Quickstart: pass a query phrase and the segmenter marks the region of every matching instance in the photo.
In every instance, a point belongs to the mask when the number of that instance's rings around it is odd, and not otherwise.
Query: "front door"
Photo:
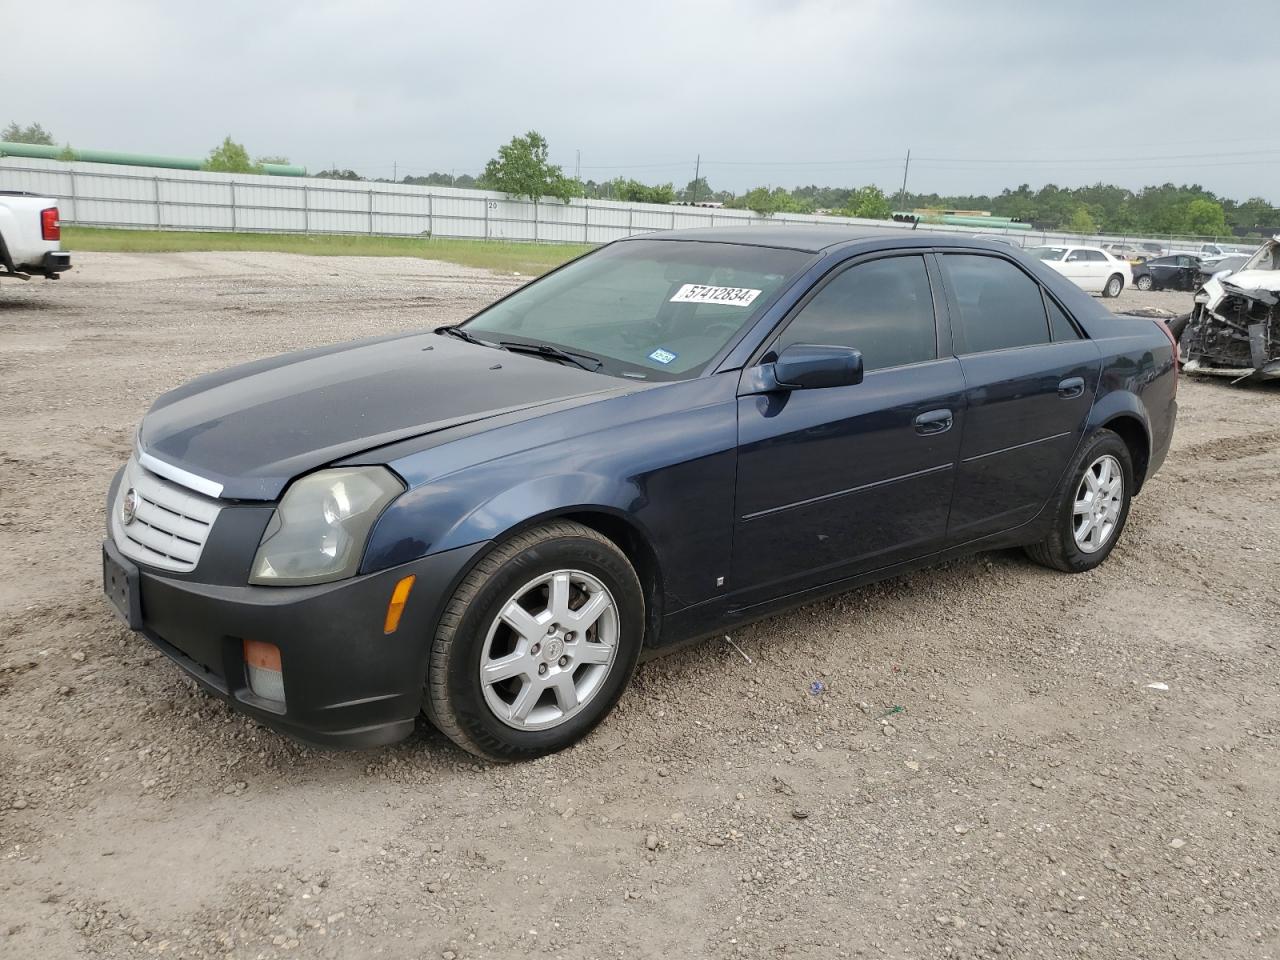
[[[1078,286],[1087,291],[1098,292],[1102,290],[1102,282],[1098,276],[1098,272],[1089,257],[1089,251],[1077,248],[1069,251],[1065,259],[1063,273]]]
[[[792,343],[853,346],[862,352],[866,372],[862,384],[739,397],[739,454],[731,589],[739,606],[765,601],[936,550],[944,540],[964,411],[964,384],[958,359],[950,355],[948,331],[940,352],[933,286],[924,256],[912,253],[857,262],[828,276],[785,325],[762,358],[766,361]]]
[[[1101,357],[1094,342],[1084,339],[1058,303],[1019,267],[1002,257],[972,254],[945,254],[939,257],[951,302],[955,339],[967,390],[967,406],[947,541],[956,545],[1016,527],[1035,517],[1054,491],[1078,443],[1097,388]]]

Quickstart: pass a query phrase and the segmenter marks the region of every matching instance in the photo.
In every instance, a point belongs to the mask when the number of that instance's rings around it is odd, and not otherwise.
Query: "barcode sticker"
[[[733,306],[749,306],[762,291],[758,289],[715,286],[696,284],[685,284],[670,298],[670,302],[683,303],[710,303]]]

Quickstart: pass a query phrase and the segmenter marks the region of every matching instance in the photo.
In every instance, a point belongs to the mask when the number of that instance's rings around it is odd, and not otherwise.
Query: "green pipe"
[[[893,219],[907,222],[917,220],[923,223],[981,227],[993,230],[1033,230],[1032,225],[1005,217],[991,216],[977,216],[916,214],[912,212],[894,211]]]
[[[97,150],[84,150],[74,148],[0,141],[0,155],[59,160],[67,160],[176,169],[199,170],[203,169],[203,160]],[[282,176],[306,176],[305,168],[298,164],[262,164],[263,172],[269,175]]]

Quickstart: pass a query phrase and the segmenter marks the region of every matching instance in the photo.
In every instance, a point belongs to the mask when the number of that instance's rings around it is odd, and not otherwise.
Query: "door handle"
[[[917,416],[914,421],[915,431],[921,435],[933,435],[947,432],[953,426],[953,412],[949,409],[939,409],[926,412]]]
[[[1067,399],[1075,398],[1080,396],[1084,393],[1085,387],[1085,380],[1081,377],[1071,377],[1061,381],[1058,386],[1058,394],[1060,398]]]

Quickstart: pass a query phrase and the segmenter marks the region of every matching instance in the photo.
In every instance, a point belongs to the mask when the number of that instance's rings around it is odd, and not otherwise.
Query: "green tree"
[[[47,131],[38,123],[33,123],[24,128],[20,126],[15,122],[11,122],[0,134],[0,141],[29,144],[53,146],[55,142],[51,133]]]
[[[776,196],[768,188],[763,186],[754,188],[746,193],[741,199],[741,206],[754,212],[763,217],[771,217],[778,209]]]
[[[458,175],[442,172],[433,172],[423,176],[405,176],[401,182],[407,185],[438,186],[449,186],[461,188],[468,188],[476,186],[477,178],[468,174]]]
[[[349,169],[344,169],[334,168],[320,171],[312,175],[314,178],[323,179],[330,179],[354,181],[361,181],[365,179],[353,170]]]
[[[1187,204],[1185,215],[1186,231],[1197,235],[1218,237],[1228,233],[1224,210],[1221,204],[1205,198],[1196,198]]]
[[[1234,226],[1253,231],[1258,231],[1271,228],[1280,223],[1280,212],[1262,197],[1254,197],[1233,206],[1228,215],[1228,220]]]
[[[686,186],[677,193],[677,199],[686,202],[700,201],[705,202],[715,200],[716,196],[712,190],[706,177],[699,177],[695,180],[690,180]]]
[[[251,160],[245,147],[227,136],[221,144],[211,152],[201,168],[207,171],[233,173],[262,173],[262,167]]]
[[[500,191],[515,197],[526,197],[537,203],[542,197],[553,196],[567,202],[581,191],[581,185],[577,180],[565,177],[561,167],[548,162],[548,143],[542,135],[535,131],[531,131],[524,136],[513,137],[510,143],[499,147],[498,155],[487,163],[480,179],[485,188]]]
[[[1089,235],[1097,233],[1097,226],[1088,208],[1082,204],[1076,207],[1071,214],[1065,225],[1066,230],[1074,234]]]
[[[892,212],[890,202],[881,189],[873,185],[869,185],[850,192],[844,207],[840,212],[843,216],[870,219],[888,219]]]
[[[626,179],[619,177],[608,183],[608,193],[612,198],[624,201],[663,204],[671,204],[676,198],[676,193],[672,183],[650,186],[632,179]]]

